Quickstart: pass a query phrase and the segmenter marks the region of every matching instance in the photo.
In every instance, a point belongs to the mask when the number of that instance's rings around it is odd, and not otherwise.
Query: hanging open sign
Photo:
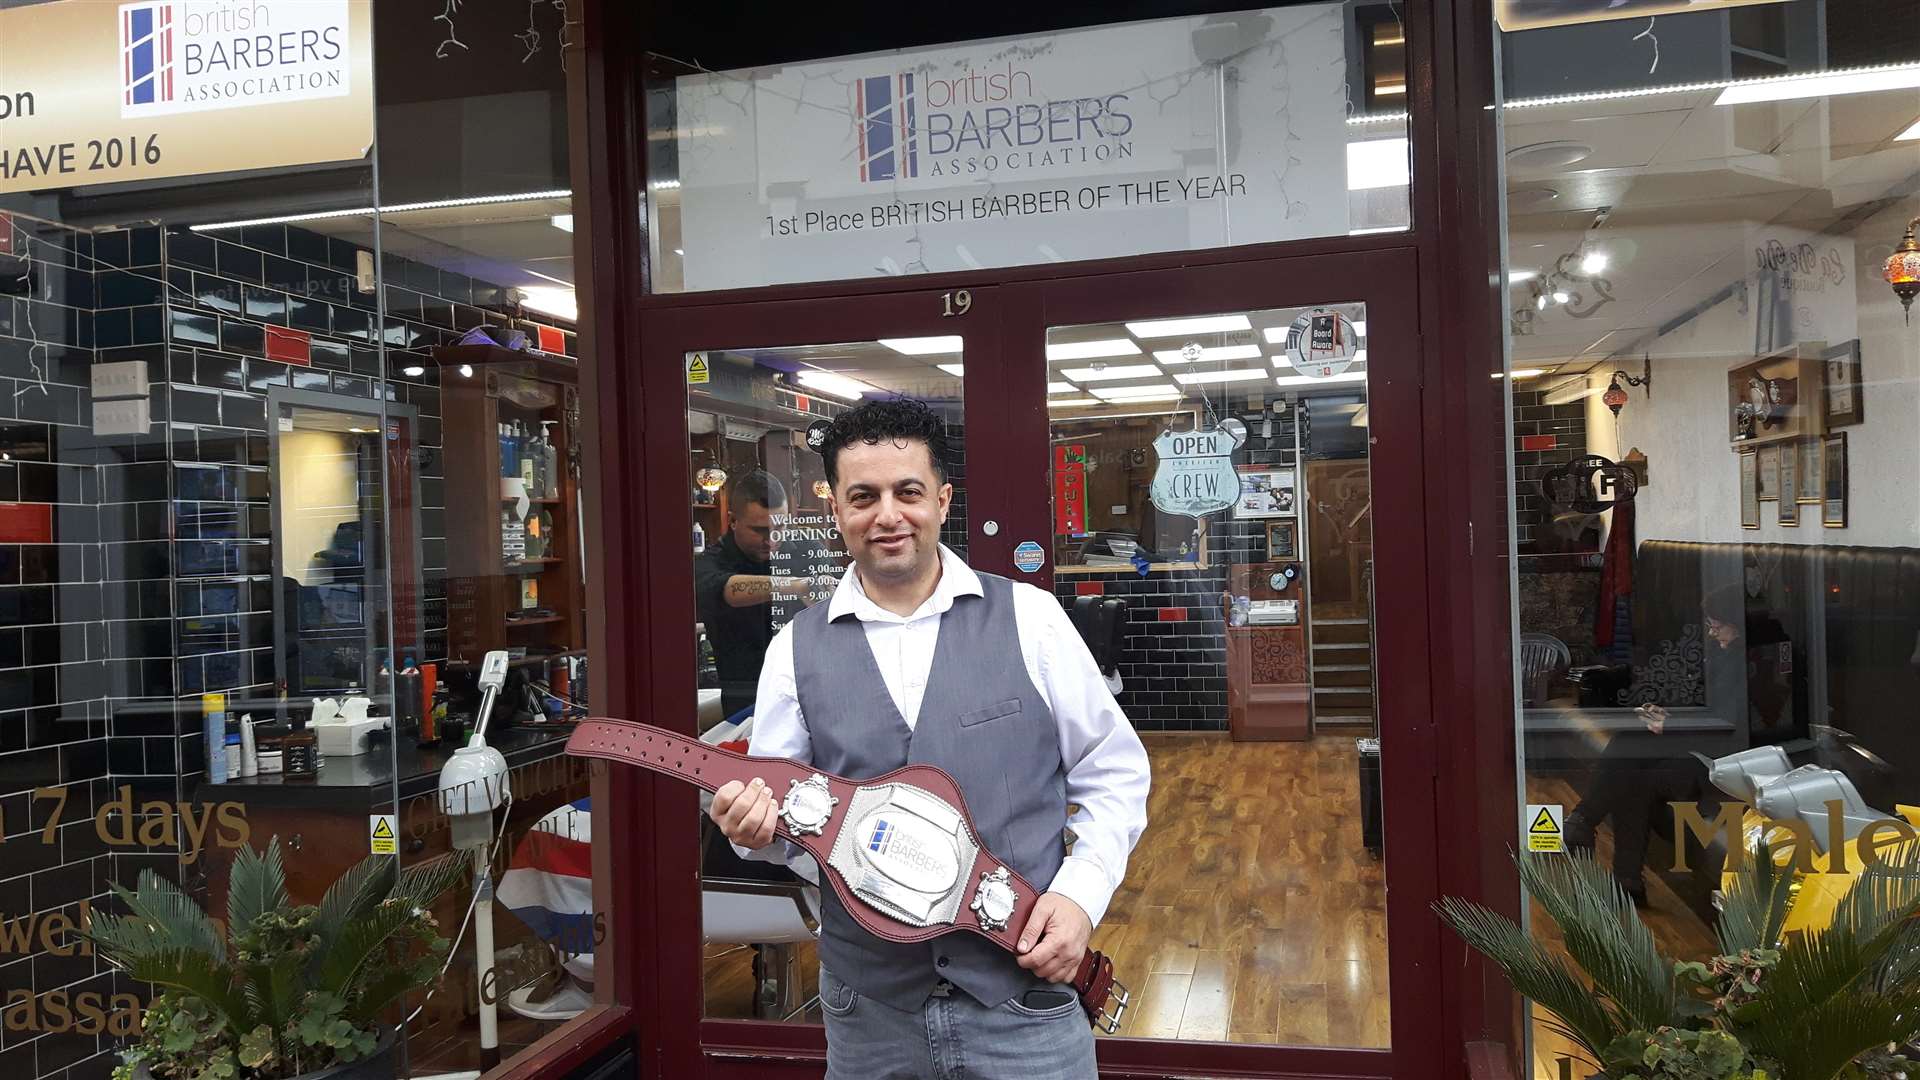
[[[1150,490],[1152,503],[1163,513],[1201,517],[1230,508],[1240,496],[1240,480],[1230,456],[1245,438],[1244,426],[1227,429],[1162,433],[1153,443],[1158,459]]]
[[[1337,311],[1314,311],[1297,317],[1289,327],[1286,350],[1290,362],[1298,374],[1316,378],[1327,378],[1343,374],[1357,357],[1363,344],[1353,322]]]

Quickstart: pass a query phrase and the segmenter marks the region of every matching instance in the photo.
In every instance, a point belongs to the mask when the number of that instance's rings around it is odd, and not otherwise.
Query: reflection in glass
[[[1593,855],[1627,893],[1665,954],[1703,962],[1718,953],[1719,897],[1740,851],[1770,834],[1781,857],[1833,871],[1802,878],[1791,930],[1825,925],[1861,867],[1854,842],[1872,822],[1906,821],[1920,800],[1920,747],[1904,720],[1920,687],[1919,504],[1912,404],[1920,390],[1920,352],[1879,269],[1915,212],[1913,144],[1898,139],[1920,113],[1911,67],[1920,55],[1858,5],[1780,3],[1660,15],[1666,56],[1658,66],[1619,62],[1626,24],[1603,22],[1503,34],[1508,256],[1513,457],[1523,802],[1565,807],[1568,845]],[[1531,1061],[1535,1077],[1587,1076],[1599,1067],[1535,1017]],[[1731,42],[1730,49],[1673,49],[1690,34]],[[1552,922],[1535,914],[1535,933],[1554,944]],[[1846,807],[1845,822],[1826,821],[1829,798]],[[1883,68],[1863,81],[1849,70]]]
[[[926,402],[947,422],[953,502],[940,541],[964,555],[967,546],[961,338],[934,337],[810,346],[713,350],[690,354],[688,364],[703,367],[709,379],[689,387],[689,452],[686,483],[692,508],[692,572],[700,663],[697,729],[703,741],[744,750],[752,733],[755,690],[769,642],[799,611],[830,598],[849,562],[828,504],[824,461],[808,444],[808,433],[862,400],[907,395]],[[816,936],[820,909],[818,867],[805,855],[794,868],[739,857],[703,813],[701,817],[705,1016],[818,1022]]]
[[[1373,678],[1373,592],[1364,305],[1352,304],[1050,328],[1047,335],[1055,587],[1136,728],[1146,733],[1155,779],[1146,832],[1094,942],[1137,987],[1121,1036],[1324,1046],[1389,1046],[1386,927]]]

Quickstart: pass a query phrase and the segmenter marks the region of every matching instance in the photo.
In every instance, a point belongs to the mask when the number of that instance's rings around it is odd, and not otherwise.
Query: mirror
[[[411,407],[322,392],[282,391],[270,394],[275,636],[280,688],[291,699],[374,691],[382,664],[393,670],[386,646],[389,624],[398,653],[424,657],[419,610],[420,549],[418,478],[413,449],[418,414]]]

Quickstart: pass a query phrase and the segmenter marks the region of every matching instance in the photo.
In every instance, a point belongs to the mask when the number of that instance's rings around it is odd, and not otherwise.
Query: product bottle
[[[501,475],[504,477],[517,475],[517,464],[515,460],[514,447],[509,424],[503,422],[497,425],[500,448],[501,468]]]
[[[230,732],[224,736],[224,755],[226,762],[225,780],[237,780],[242,774],[242,762],[244,751],[241,735],[237,732]]]
[[[416,744],[424,748],[437,745],[440,740],[438,722],[434,709],[437,684],[437,666],[431,663],[423,665],[419,725]]]
[[[397,738],[404,730],[416,730],[419,722],[418,716],[422,675],[411,652],[404,654],[402,664],[395,678],[393,706],[392,710],[394,733]]]
[[[519,474],[526,485],[530,497],[537,497],[538,493],[535,487],[535,465],[538,454],[531,428],[523,422],[519,426],[521,444],[518,456],[520,469]]]
[[[208,782],[223,782],[227,776],[226,747],[226,695],[219,693],[203,694],[203,738],[205,742],[205,774]]]
[[[706,535],[703,526],[697,520],[694,524],[693,541],[693,549],[695,554],[703,553],[706,545]]]
[[[556,499],[559,495],[559,459],[556,446],[551,438],[551,433],[548,429],[543,435],[543,451],[545,462],[543,488],[543,497]],[[543,428],[549,429],[556,421],[542,421]]]
[[[292,721],[292,725],[282,744],[282,766],[284,775],[289,779],[313,779],[317,774],[319,763],[319,755],[316,735],[308,728],[304,718],[296,717]]]
[[[240,730],[241,760],[240,773],[241,777],[252,777],[258,775],[258,750],[252,715],[244,713],[239,722]]]

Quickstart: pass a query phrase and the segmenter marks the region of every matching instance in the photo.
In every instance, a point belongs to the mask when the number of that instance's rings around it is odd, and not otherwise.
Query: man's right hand
[[[1650,733],[1658,735],[1663,733],[1665,723],[1669,715],[1665,708],[1656,704],[1649,704],[1640,706],[1639,713],[1640,718]]]
[[[748,785],[732,780],[716,791],[709,810],[709,815],[730,842],[742,848],[758,849],[772,842],[777,821],[777,809],[770,788],[757,776]]]

